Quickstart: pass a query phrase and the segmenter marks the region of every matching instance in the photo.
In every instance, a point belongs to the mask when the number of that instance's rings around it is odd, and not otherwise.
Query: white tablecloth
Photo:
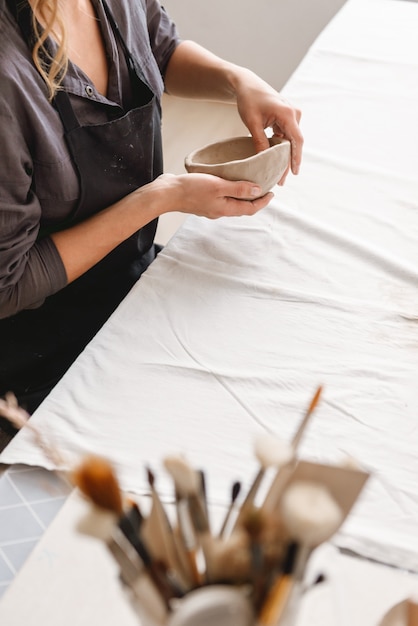
[[[139,492],[147,488],[144,464],[149,462],[157,472],[158,485],[164,494],[171,488],[159,464],[165,454],[178,450],[207,472],[209,496],[213,502],[227,502],[233,479],[250,480],[256,468],[252,450],[253,435],[267,428],[290,440],[317,385],[324,384],[324,395],[302,444],[302,457],[335,463],[348,453],[373,474],[355,508],[336,539],[338,544],[386,562],[418,570],[418,117],[418,5],[400,0],[350,0],[318,39],[286,87],[285,94],[302,108],[306,146],[302,173],[279,188],[270,206],[254,217],[212,221],[190,217],[31,420],[67,454],[100,453],[115,462],[123,488]],[[22,431],[0,456],[0,462],[52,465],[31,440],[30,433]]]

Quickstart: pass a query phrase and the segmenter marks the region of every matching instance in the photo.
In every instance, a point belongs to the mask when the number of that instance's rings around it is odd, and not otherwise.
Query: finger
[[[230,216],[234,216],[253,215],[259,211],[267,206],[274,196],[273,192],[270,192],[254,200],[242,200],[230,197],[231,198],[226,198],[228,206],[227,214]]]
[[[290,170],[290,166],[288,166],[280,179],[277,184],[280,186],[283,186],[287,177],[288,174]]]
[[[291,169],[294,175],[299,174],[302,158],[303,138],[300,132],[299,132],[296,137],[291,138]]]
[[[291,169],[294,174],[298,174],[299,172],[302,159],[302,152],[304,140],[300,128],[299,123],[301,119],[301,112],[299,109],[295,109],[295,119],[290,130],[289,135],[291,142]]]
[[[289,120],[287,124],[281,127],[276,124],[273,128],[275,137],[281,135],[285,137],[290,141],[291,149],[291,169],[294,174],[298,174],[300,169],[302,158],[303,140],[303,136],[300,130],[299,125],[295,118],[297,115],[294,116]],[[301,116],[299,111],[299,120]]]
[[[268,192],[268,193],[253,201],[252,202],[251,204],[255,207],[256,211],[258,211],[268,205],[274,197],[274,193],[272,192]]]
[[[263,129],[253,128],[254,129],[249,128],[250,132],[252,136],[255,149],[256,153],[263,151],[270,147],[269,141]]]

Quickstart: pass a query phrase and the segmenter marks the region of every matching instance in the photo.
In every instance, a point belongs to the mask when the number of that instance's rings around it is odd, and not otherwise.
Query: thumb
[[[260,187],[256,184],[249,181],[244,181],[230,181],[227,188],[225,188],[225,196],[235,198],[235,199],[251,201],[261,197],[262,191]]]

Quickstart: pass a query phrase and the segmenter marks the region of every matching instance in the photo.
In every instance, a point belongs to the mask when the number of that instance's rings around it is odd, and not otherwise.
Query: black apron
[[[48,297],[40,308],[22,311],[12,317],[0,320],[0,395],[13,390],[21,405],[32,413],[111,314],[155,256],[156,249],[153,244],[157,223],[156,219],[124,242],[90,270],[56,294]],[[77,169],[80,187],[80,197],[77,207],[65,223],[66,228],[109,206],[139,187],[150,182],[162,173],[161,111],[158,99],[144,78],[140,67],[128,50],[108,7],[103,0],[103,5],[113,30],[124,51],[130,74],[133,104],[131,110],[121,117],[103,124],[88,126],[80,126],[65,91],[58,91],[53,103],[61,118],[69,151]],[[29,46],[33,46],[32,13],[27,1],[7,0]]]

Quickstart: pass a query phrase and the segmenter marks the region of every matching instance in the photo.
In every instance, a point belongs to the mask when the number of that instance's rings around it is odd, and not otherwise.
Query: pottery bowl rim
[[[185,166],[187,170],[190,167],[203,167],[209,169],[213,169],[230,165],[236,166],[258,160],[269,158],[271,154],[279,149],[287,148],[290,153],[290,141],[284,138],[274,136],[268,137],[269,147],[259,152],[255,152],[254,139],[250,136],[238,136],[225,139],[205,145],[191,152],[185,159]],[[203,159],[202,156],[224,146],[232,147],[240,144],[244,144],[253,150],[248,156],[240,158],[228,158],[211,162]]]

